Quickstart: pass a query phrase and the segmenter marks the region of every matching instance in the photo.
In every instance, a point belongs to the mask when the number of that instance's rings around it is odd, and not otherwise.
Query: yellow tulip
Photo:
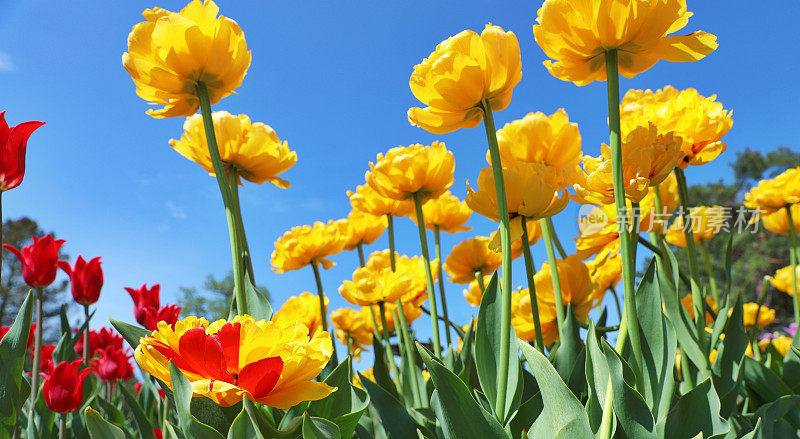
[[[211,0],[194,0],[178,13],[159,8],[147,9],[142,14],[146,20],[135,25],[128,37],[128,51],[122,55],[123,65],[133,79],[139,96],[155,105],[165,105],[162,109],[146,111],[153,117],[160,118],[194,115],[200,105],[196,87],[199,82],[206,84],[211,104],[216,104],[240,86],[250,65],[251,55],[242,31],[236,22],[224,16],[217,17],[220,8]]]
[[[691,14],[687,9],[686,0],[546,0],[538,11],[533,31],[535,40],[550,59],[543,63],[550,73],[557,78],[583,85],[606,79],[605,52],[615,48],[618,52],[619,72],[629,79],[649,69],[660,60],[675,62],[690,62],[699,60],[712,52],[718,47],[716,36],[700,31],[685,35],[666,36],[685,27]]]
[[[455,165],[453,153],[448,151],[442,142],[435,141],[429,146],[417,144],[392,148],[385,154],[378,154],[376,163],[370,163],[370,169],[365,176],[367,183],[377,192],[383,196],[395,200],[406,200],[412,198],[415,194],[419,194],[423,202],[432,198],[436,198],[446,192],[453,183],[453,176]]]
[[[556,168],[538,163],[517,162],[514,166],[502,170],[505,184],[508,212],[511,219],[510,223],[511,241],[518,240],[522,235],[522,217],[533,221],[553,216],[563,210],[569,202],[569,195],[567,191],[557,186]],[[474,211],[494,221],[499,222],[496,191],[492,168],[483,168],[480,172],[477,180],[478,190],[474,190],[468,185],[467,205]],[[499,242],[495,241],[491,248],[499,248]]]
[[[262,320],[257,322],[250,316],[236,316],[232,321],[220,320],[210,323],[205,319],[192,316],[180,320],[173,326],[162,321],[151,335],[142,338],[135,352],[135,359],[143,370],[173,389],[168,365],[171,360],[191,383],[195,397],[208,397],[221,406],[227,407],[238,403],[245,397],[268,406],[286,410],[304,401],[320,400],[337,389],[315,380],[328,362],[332,353],[332,340],[324,330],[310,337],[307,327],[301,323],[282,327],[274,322]]]
[[[462,284],[467,284],[476,279],[476,275],[479,271],[485,275],[489,276],[497,270],[502,264],[502,255],[494,251],[489,248],[490,238],[481,236],[477,236],[463,241],[457,244],[452,250],[445,260],[443,267],[450,277],[451,282]]]
[[[680,149],[680,139],[676,139],[671,133],[659,134],[655,126],[651,124],[646,127],[638,127],[629,132],[623,134],[622,151],[622,172],[626,197],[633,202],[639,202],[647,195],[649,187],[657,185],[667,178],[683,155]],[[614,190],[610,147],[603,143],[600,157],[583,156],[582,168],[573,168],[568,177],[571,181],[576,193],[575,200],[583,204],[614,204]]]
[[[362,306],[377,304],[381,302],[394,302],[399,299],[411,289],[413,280],[401,272],[393,272],[389,266],[377,266],[368,262],[364,267],[357,268],[353,274],[353,281],[345,280],[339,288],[339,292],[349,303]]]
[[[353,209],[345,220],[343,219],[336,222],[340,229],[340,233],[344,236],[345,240],[344,250],[353,250],[359,245],[366,245],[375,242],[383,233],[387,227],[387,220],[385,216],[377,216],[357,210]]]
[[[648,90],[628,90],[621,103],[621,119],[624,131],[632,130],[637,126],[645,126],[649,123],[653,123],[661,134],[672,132],[681,138],[681,146],[684,156],[679,164],[683,169],[690,165],[700,165],[710,162],[726,150],[726,144],[720,140],[731,129],[733,122],[730,111],[726,111],[721,103],[716,101],[716,94],[706,98],[692,88],[680,91],[668,86],[655,92]]]
[[[767,326],[774,322],[776,315],[776,310],[761,305],[760,311],[757,303],[748,302],[743,304],[744,318],[744,325],[747,329],[756,326],[756,314],[758,311],[758,317],[757,326],[759,329]]]
[[[596,286],[597,295],[604,295],[607,290],[617,285],[621,279],[622,275],[622,262],[619,252],[611,249],[604,249],[592,260],[587,262],[586,264],[593,282]]]
[[[767,180],[761,180],[756,187],[752,188],[745,196],[744,205],[751,209],[759,209],[764,213],[772,213],[783,208],[788,205],[800,203],[800,167],[788,169],[774,178]]]
[[[286,141],[282,142],[271,127],[260,122],[252,123],[247,115],[235,116],[225,111],[216,111],[212,116],[218,147],[222,161],[226,167],[235,168],[240,178],[259,184],[269,182],[283,189],[290,187],[290,182],[276,176],[292,167],[297,161],[296,152],[290,150]],[[170,139],[169,144],[180,154],[199,165],[213,176],[214,172],[205,134],[202,116],[197,114],[186,119],[183,133],[180,140]]]
[[[284,233],[275,243],[275,248],[271,257],[271,263],[275,272],[280,273],[300,269],[312,263],[320,264],[325,270],[333,267],[336,263],[326,258],[339,253],[344,249],[345,239],[340,232],[339,227],[333,220],[327,223],[315,222],[313,226],[307,225],[297,226]]]
[[[536,340],[536,332],[533,320],[529,289],[522,289],[512,294],[512,305],[511,322],[517,337],[524,340],[531,341]],[[542,337],[545,344],[549,344],[555,342],[559,337],[557,326],[557,321],[556,308],[553,301],[545,301],[537,288],[537,300]]]
[[[407,290],[400,299],[404,302],[410,302],[418,306],[425,302],[428,297],[428,289],[427,278],[425,274],[425,262],[421,257],[400,255],[395,252],[395,273],[399,276],[408,278],[412,281]],[[367,260],[366,267],[375,271],[387,270],[391,271],[391,259],[389,250],[381,250],[371,254]],[[435,272],[439,270],[439,260],[435,259],[431,261],[431,271]],[[438,279],[434,278],[434,284]]]
[[[488,24],[480,35],[470,30],[463,31],[439,44],[434,52],[421,63],[415,66],[409,82],[412,94],[428,107],[423,108],[413,107],[408,110],[408,119],[412,125],[418,126],[434,134],[445,134],[461,128],[471,128],[477,126],[482,119],[481,101],[487,100],[494,111],[504,110],[511,100],[513,89],[522,77],[519,43],[513,32],[506,32],[499,27]]]
[[[437,226],[441,232],[454,233],[471,230],[473,228],[464,225],[468,220],[472,212],[466,204],[448,191],[438,197],[428,200],[423,206],[423,215],[427,229],[432,230]],[[416,224],[416,216],[413,212],[408,215]]]
[[[792,338],[785,335],[781,335],[770,340],[764,339],[757,342],[759,347],[763,352],[771,344],[782,356],[786,356],[790,350],[793,342]]]
[[[414,212],[414,205],[412,200],[395,200],[384,196],[375,191],[370,185],[365,184],[357,187],[355,192],[349,191],[347,192],[352,208],[362,212],[377,216],[389,215],[398,216],[405,216]]]
[[[475,306],[480,306],[483,294],[483,290],[481,289],[480,285],[476,279],[469,282],[468,288],[463,290],[463,294],[468,304]],[[484,275],[483,278],[483,285],[487,286],[491,278],[491,275]]]
[[[770,284],[775,288],[789,295],[794,295],[793,283],[792,266],[790,265],[777,270],[774,276],[769,277]],[[797,282],[797,290],[800,291],[800,266],[799,264],[796,272]]]
[[[540,240],[543,236],[540,221],[527,221],[526,225],[528,233],[528,245],[531,246]],[[523,255],[523,238],[521,237],[511,243],[511,251],[512,259],[516,259]],[[494,244],[499,243],[499,230],[494,232],[490,236],[490,243]],[[500,254],[501,250],[499,246],[490,244],[490,249]]]
[[[681,300],[681,304],[686,310],[690,318],[694,320],[694,311],[693,298],[690,294],[686,294]],[[706,296],[705,300],[709,307],[711,309],[716,312],[718,308],[716,302],[710,296]],[[714,320],[713,316],[706,310],[705,315],[705,321],[706,325],[711,324]]]
[[[350,354],[355,361],[359,361],[361,352],[367,349],[367,347],[372,345],[373,336],[371,331],[368,330],[364,318],[358,311],[348,308],[341,308],[331,312],[331,321],[336,329],[335,334],[338,339],[346,346],[351,346]]]
[[[693,239],[695,243],[703,242],[711,240],[721,229],[725,222],[725,212],[723,207],[719,206],[700,206],[690,208],[690,226],[693,233]],[[678,215],[667,231],[666,240],[672,244],[681,247],[686,247],[686,242],[684,230],[683,215]]]
[[[788,235],[791,231],[788,214],[785,209],[782,209],[777,211],[759,216],[765,228],[771,232],[782,235]],[[794,229],[796,231],[800,230],[800,204],[794,204],[790,206]]]
[[[576,123],[571,123],[565,110],[560,109],[548,117],[543,112],[530,113],[523,118],[508,123],[497,132],[498,145],[502,163],[508,166],[517,161],[532,163],[539,163],[555,167],[558,184],[563,186],[564,170],[574,168],[580,161],[582,156],[580,132]],[[487,162],[491,164],[490,158],[487,151]]]
[[[313,336],[322,331],[322,320],[327,317],[320,316],[320,307],[318,295],[304,292],[298,296],[291,296],[274,315],[272,321],[281,327],[294,325],[297,323],[303,323],[308,329],[309,336]],[[328,298],[324,298],[326,310],[327,310],[328,302]]]

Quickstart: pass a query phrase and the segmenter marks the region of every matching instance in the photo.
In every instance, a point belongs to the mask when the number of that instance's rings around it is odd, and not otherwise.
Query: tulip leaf
[[[173,393],[175,405],[180,426],[184,433],[191,437],[201,439],[220,439],[224,437],[216,430],[207,425],[200,422],[193,415],[191,409],[193,391],[191,383],[171,360],[169,366],[170,375],[173,386]]]
[[[529,429],[528,438],[539,438],[588,439],[593,438],[592,432],[587,415],[583,406],[566,385],[547,358],[540,352],[525,342],[518,339],[518,344],[532,371],[540,388],[542,399],[545,403],[541,413]]]
[[[373,350],[374,356],[373,373],[376,383],[396,398],[399,398],[396,385],[390,376],[387,362],[386,361],[386,354],[383,345],[378,337],[373,333]]]
[[[660,437],[671,438],[689,438],[701,434],[703,438],[723,437],[730,431],[730,423],[720,416],[720,402],[712,382],[711,378],[707,378],[693,389],[680,397],[665,416],[659,420],[656,428]]]
[[[504,408],[503,412],[498,412],[497,401],[500,362],[502,323],[502,300],[499,290],[498,274],[494,273],[485,289],[479,308],[477,325],[475,333],[475,358],[477,373],[482,390],[489,402],[496,418],[505,424],[521,402],[522,388],[519,378],[519,356],[513,326],[507,348],[509,353],[507,369],[507,385]]]
[[[586,340],[586,363],[585,368],[586,380],[588,384],[587,389],[588,396],[586,406],[586,410],[592,431],[596,433],[599,429],[602,421],[603,411],[604,404],[607,396],[609,380],[609,375],[608,364],[604,354],[599,344],[594,324],[590,322]]]
[[[785,395],[790,395],[794,393],[791,388],[782,381],[779,375],[769,368],[755,359],[748,357],[744,357],[744,378],[747,388],[766,402],[771,402]]]
[[[111,318],[109,320],[112,325],[123,337],[134,350],[139,346],[140,340],[143,337],[151,336],[153,332],[144,328],[137,326]]]
[[[644,438],[656,438],[654,418],[643,396],[634,388],[636,380],[634,373],[630,367],[605,340],[601,340],[601,346],[607,362],[609,376],[612,388],[612,394],[613,410],[620,426],[625,433],[627,437]]]
[[[75,351],[75,346],[79,340],[83,337],[84,331],[88,331],[88,325],[97,310],[95,310],[89,315],[89,319],[84,321],[77,332],[73,333],[71,330],[63,331],[56,347],[52,354],[53,360],[56,364],[63,361],[72,361],[77,358],[77,354]]]
[[[417,342],[417,349],[426,365],[437,392],[440,410],[436,413],[446,438],[460,438],[469,437],[492,438],[503,438],[507,437],[502,425],[489,413],[479,406],[464,383],[441,363],[432,357],[424,347]],[[520,366],[516,365],[517,374]]]
[[[243,411],[246,412],[250,422],[255,430],[256,436],[262,439],[267,439],[275,437],[291,437],[293,432],[299,430],[302,421],[302,417],[294,417],[292,421],[287,423],[286,427],[282,430],[277,430],[274,426],[274,422],[267,413],[267,408],[251,401],[249,398],[243,398]],[[229,431],[228,437],[232,437]]]
[[[762,405],[755,413],[755,417],[763,422],[763,436],[767,438],[780,437],[788,437],[791,435],[782,435],[774,431],[777,426],[777,421],[783,420],[787,421],[795,431],[800,430],[800,426],[796,416],[798,404],[800,406],[800,396],[796,395],[786,395],[770,403]],[[790,414],[795,416],[786,416]]]
[[[748,342],[748,335],[744,327],[742,299],[738,294],[731,309],[731,316],[727,320],[724,330],[724,339],[721,339],[717,348],[718,352],[717,358],[712,365],[712,376],[715,388],[720,398],[722,408],[721,413],[723,417],[729,418],[737,411],[737,399],[740,393],[743,376],[743,369],[742,365]],[[728,314],[727,310],[722,310],[720,314]]]
[[[141,439],[154,439],[152,423],[145,414],[136,397],[126,386],[122,385],[117,387],[120,389],[126,405],[132,412],[135,423]]]
[[[126,439],[125,433],[122,429],[106,420],[95,410],[90,407],[87,407],[84,412],[85,422],[91,439]]]
[[[343,361],[324,379],[325,383],[338,389],[324,398],[310,403],[308,410],[312,415],[332,420],[338,426],[342,436],[348,438],[352,436],[359,419],[369,404],[369,395],[363,390],[352,386],[350,377],[351,365],[351,360],[349,356]]]
[[[245,272],[245,293],[247,304],[248,314],[252,316],[256,321],[263,320],[271,320],[273,313],[272,308],[267,297],[254,286],[250,280],[249,274]]]
[[[31,388],[29,384],[23,385],[23,370],[31,324],[34,300],[33,293],[29,292],[19,309],[18,313],[10,329],[0,342],[0,394],[4,403],[0,405],[0,422],[2,428],[1,432],[10,437],[16,429],[18,413],[28,396],[23,393],[23,387]]]
[[[322,418],[310,416],[307,413],[303,415],[302,430],[302,437],[305,439],[339,439],[343,437],[337,425],[329,420]]]
[[[121,428],[124,428],[127,422],[126,417],[118,407],[111,402],[100,396],[96,394],[95,400],[103,411],[105,415],[105,419],[109,422]]]
[[[232,423],[228,432],[227,439],[253,438],[266,439],[260,431],[255,428],[254,424],[244,406],[242,410],[236,417]]]
[[[474,320],[470,319],[467,330],[464,334],[462,338],[463,343],[461,352],[460,353],[462,368],[458,374],[459,378],[466,383],[468,383],[471,374],[473,370],[474,362],[473,360],[474,356],[474,343],[475,339],[474,334]]]
[[[417,426],[409,414],[406,408],[396,397],[392,395],[379,385],[360,375],[360,380],[364,388],[370,396],[371,403],[380,418],[383,427],[389,435],[393,438],[401,439],[406,438],[414,438]]]
[[[555,353],[552,362],[559,374],[574,394],[579,395],[584,392],[585,386],[585,356],[584,345],[581,339],[577,320],[572,311],[572,305],[568,303],[564,318],[563,327],[564,340],[561,340]]]
[[[797,347],[800,346],[800,331],[797,331],[793,339],[791,347],[783,359],[782,366],[781,377],[784,382],[797,393],[800,388],[800,352]]]

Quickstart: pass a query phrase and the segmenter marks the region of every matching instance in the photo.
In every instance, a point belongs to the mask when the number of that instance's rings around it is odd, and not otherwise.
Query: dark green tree
[[[19,308],[30,289],[24,281],[21,274],[22,265],[15,255],[3,249],[2,256],[2,282],[0,286],[0,325],[10,325],[13,321]],[[74,303],[68,291],[69,282],[64,276],[63,280],[57,280],[49,287],[44,289],[43,300],[43,309],[45,321],[45,339],[53,341],[57,336],[59,327],[59,312],[62,305],[71,307]],[[42,237],[48,233],[41,229],[35,220],[25,217],[14,220],[9,219],[4,222],[3,229],[3,242],[14,246],[19,249],[32,242],[32,236]],[[68,255],[62,250],[60,256],[60,260],[68,260]],[[49,233],[55,237],[54,233]]]
[[[234,280],[232,271],[229,271],[224,278],[218,280],[211,274],[207,275],[201,291],[196,287],[192,287],[180,286],[179,289],[181,294],[178,303],[182,308],[181,315],[186,316],[193,315],[206,318],[211,321],[222,318],[227,318],[229,313],[230,304],[233,296],[234,286]],[[269,292],[264,286],[257,286],[258,290],[264,294],[267,299],[269,299]]]

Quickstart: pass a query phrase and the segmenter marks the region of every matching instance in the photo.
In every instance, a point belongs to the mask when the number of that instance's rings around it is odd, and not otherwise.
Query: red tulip
[[[146,308],[151,307],[158,309],[160,306],[160,285],[158,284],[153,285],[149,290],[146,284],[144,284],[137,289],[129,288],[125,288],[130,295],[134,302],[134,314],[137,322],[142,326],[146,326]]]
[[[52,373],[40,373],[45,380],[43,386],[42,391],[47,407],[54,412],[63,413],[68,413],[77,410],[81,405],[83,401],[83,386],[85,378],[92,370],[92,368],[85,368],[81,370],[80,366],[83,360],[78,359],[72,362],[60,362],[52,371]]]
[[[151,307],[145,308],[146,318],[145,317],[147,329],[153,331],[157,329],[158,323],[163,321],[172,326],[173,330],[175,323],[178,321],[182,306],[172,305],[164,306],[158,309]]]
[[[59,261],[58,266],[71,278],[71,290],[74,300],[81,305],[90,305],[97,302],[103,285],[103,274],[101,264],[100,257],[96,257],[87,262],[79,255],[73,267],[66,261]]]
[[[102,381],[109,382],[114,382],[118,380],[126,380],[133,377],[133,370],[130,361],[131,356],[124,350],[115,348],[105,348],[97,351],[101,356],[95,357],[92,362],[95,371]]]
[[[23,122],[13,127],[9,128],[5,119],[5,111],[0,112],[0,191],[6,191],[17,187],[22,181],[24,176],[25,168],[26,147],[29,136],[38,128],[44,124],[44,122],[34,121]]]
[[[99,349],[115,348],[121,350],[123,347],[123,338],[114,332],[114,330],[103,326],[100,330],[89,330],[89,350],[90,356],[94,356]],[[78,355],[83,356],[83,350],[84,338],[80,336],[75,345],[75,350]],[[78,332],[76,328],[74,332]]]
[[[40,367],[40,371],[46,373],[52,373],[54,365],[53,357],[53,353],[56,348],[56,345],[50,344],[46,344],[41,346]],[[29,357],[34,358],[34,352],[31,352]]]
[[[22,264],[22,274],[23,278],[28,285],[33,288],[43,288],[48,286],[55,280],[59,255],[59,249],[66,241],[61,239],[55,240],[51,235],[47,235],[41,238],[33,237],[33,243],[23,247],[21,251],[8,244],[3,244],[3,247],[15,254]]]
[[[162,430],[158,428],[154,428],[153,431],[154,437],[157,439],[163,439],[163,435]]]

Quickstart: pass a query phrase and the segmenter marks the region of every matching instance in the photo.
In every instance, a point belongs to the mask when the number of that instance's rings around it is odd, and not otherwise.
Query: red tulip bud
[[[74,300],[81,305],[90,305],[97,302],[103,285],[103,274],[101,264],[100,257],[96,257],[87,262],[79,255],[73,268],[65,261],[59,261],[58,266],[71,277],[71,290]]]
[[[26,147],[29,136],[45,122],[33,121],[24,122],[10,128],[5,121],[5,111],[0,113],[0,191],[6,191],[17,187],[22,181],[24,176],[25,168]]]
[[[55,280],[60,247],[67,241],[63,240],[55,240],[51,235],[47,235],[41,238],[33,237],[33,243],[23,247],[21,251],[8,244],[3,244],[4,248],[12,252],[19,259],[22,264],[22,274],[23,278],[28,285],[33,288],[43,288],[49,286]]]
[[[173,327],[178,320],[182,307],[173,304],[173,305],[164,306],[160,308],[148,307],[145,309],[146,319],[146,327],[152,331],[156,330],[159,322],[165,322]]]
[[[125,288],[130,295],[134,302],[134,314],[137,322],[142,326],[146,326],[146,308],[151,307],[158,309],[160,306],[160,285],[158,284],[153,285],[149,290],[146,284],[144,284],[137,289],[129,288]]]
[[[84,379],[93,370],[90,368],[79,369],[83,359],[78,359],[72,362],[62,362],[57,365],[50,374],[44,372],[40,374],[45,378],[42,391],[47,407],[54,412],[63,413],[68,413],[77,410],[81,405],[83,401],[83,389]]]

